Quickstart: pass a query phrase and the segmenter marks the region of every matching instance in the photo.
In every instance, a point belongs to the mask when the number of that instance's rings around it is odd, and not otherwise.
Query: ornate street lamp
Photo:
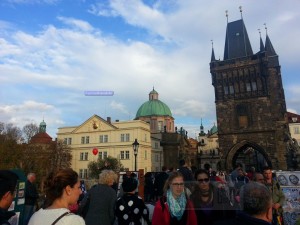
[[[132,143],[134,155],[135,157],[135,171],[137,171],[137,160],[136,160],[138,152],[139,144],[137,141],[137,139],[135,139],[134,143]]]

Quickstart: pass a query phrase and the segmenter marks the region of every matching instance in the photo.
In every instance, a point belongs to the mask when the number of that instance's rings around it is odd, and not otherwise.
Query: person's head
[[[122,188],[125,193],[134,193],[138,185],[138,183],[136,179],[131,177],[129,178],[124,180],[122,184]]]
[[[240,163],[236,163],[234,169],[237,170],[242,168],[242,164]]]
[[[179,166],[181,167],[186,165],[186,163],[184,159],[181,159],[179,162]]]
[[[99,184],[104,184],[110,186],[112,186],[115,181],[116,183],[117,178],[117,174],[112,170],[104,170],[100,173],[99,178]]]
[[[238,177],[239,176],[244,176],[245,175],[243,170],[241,168],[237,170]]]
[[[253,176],[253,181],[258,182],[264,184],[265,182],[264,176],[260,173],[255,173]]]
[[[32,183],[34,183],[36,179],[36,177],[35,173],[28,173],[27,178],[27,180],[31,182]]]
[[[76,203],[79,197],[82,192],[80,186],[80,182],[78,178],[78,174],[73,170],[69,168],[67,169],[60,169],[56,171],[51,172],[47,177],[46,181],[44,183],[44,188],[46,196],[47,202],[47,206],[50,206],[55,200],[59,199],[63,201],[68,203],[69,205],[74,204]]]
[[[268,182],[272,181],[272,168],[268,166],[264,167],[263,168],[263,175],[266,181]]]
[[[272,222],[272,195],[268,188],[264,185],[260,183],[256,182],[251,182],[242,186],[240,193],[240,201],[241,207],[243,211],[244,212],[251,216],[262,219],[269,222]]]
[[[203,169],[200,169],[195,172],[195,180],[196,180],[198,185],[197,187],[202,191],[208,191],[210,187],[210,183],[209,174],[207,170]]]
[[[164,191],[166,192],[169,190],[171,190],[172,195],[176,198],[182,194],[183,191],[184,193],[184,180],[183,176],[180,172],[176,171],[171,173],[165,183],[164,187]]]
[[[11,204],[13,200],[17,183],[18,177],[14,172],[7,170],[0,170],[0,208],[7,210]]]

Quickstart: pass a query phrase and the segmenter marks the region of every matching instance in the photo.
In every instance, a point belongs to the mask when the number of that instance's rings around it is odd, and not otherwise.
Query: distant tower
[[[39,133],[46,133],[46,122],[45,124],[44,119],[40,124],[39,129]]]
[[[267,34],[266,35],[265,47],[260,37],[260,49],[257,53],[253,54],[247,31],[242,18],[239,20],[227,23],[225,42],[224,56],[224,60],[216,60],[214,56],[214,49],[212,49],[212,55],[210,65],[210,70],[215,93],[215,102],[216,106],[219,146],[223,159],[223,166],[228,169],[232,168],[236,162],[242,162],[246,170],[254,165],[259,170],[266,165],[272,166],[275,169],[286,169],[287,165],[285,156],[286,152],[286,134],[289,133],[287,121],[285,118],[286,110],[286,105],[278,57]]]

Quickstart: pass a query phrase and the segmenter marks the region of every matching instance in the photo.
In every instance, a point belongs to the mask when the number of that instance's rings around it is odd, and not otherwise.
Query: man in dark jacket
[[[36,175],[33,173],[29,173],[27,176],[26,186],[25,189],[25,203],[23,219],[23,225],[27,225],[30,219],[33,214],[35,209],[35,205],[38,198],[39,197],[36,186],[35,185]]]
[[[7,170],[0,170],[0,225],[9,225],[11,224],[7,221],[16,214],[12,211],[8,211],[8,209],[12,202],[14,198],[16,186],[18,178],[16,174],[11,171]]]
[[[217,225],[272,225],[272,195],[266,186],[260,183],[256,182],[251,182],[244,185],[241,189],[240,195],[241,199],[241,211],[237,213],[237,216],[234,220],[226,221],[227,220],[214,224]]]
[[[185,187],[189,188],[189,190],[192,186],[192,181],[194,180],[192,172],[188,167],[185,160],[183,159],[182,158],[179,162],[179,166],[180,166],[178,170],[183,176],[184,178]]]

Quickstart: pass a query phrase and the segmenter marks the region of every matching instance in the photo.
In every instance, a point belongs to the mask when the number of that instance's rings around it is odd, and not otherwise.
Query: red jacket
[[[162,206],[161,200],[158,200],[156,203],[153,214],[152,221],[152,225],[171,225],[170,222],[170,213],[169,208],[166,202],[162,203],[164,204],[164,210]],[[189,200],[187,202],[186,209],[184,210],[187,210],[187,221],[186,225],[197,225],[197,218],[194,209],[193,203]]]

